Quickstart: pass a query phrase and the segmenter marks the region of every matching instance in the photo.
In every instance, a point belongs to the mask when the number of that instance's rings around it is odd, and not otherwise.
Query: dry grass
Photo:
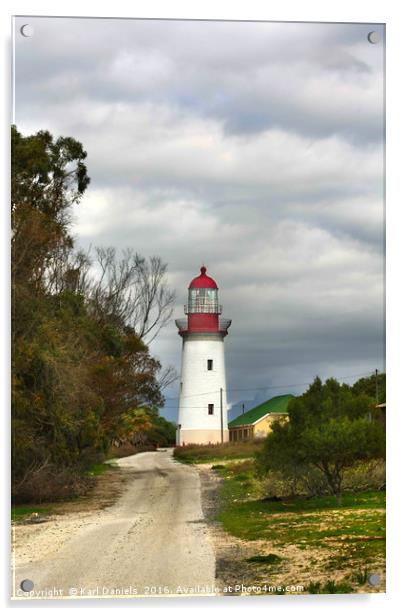
[[[253,457],[257,452],[261,451],[263,444],[263,440],[251,440],[253,441],[235,442],[229,442],[221,444],[199,445],[188,445],[176,447],[174,451],[174,457],[183,462],[193,464],[216,462],[229,460],[242,459]]]

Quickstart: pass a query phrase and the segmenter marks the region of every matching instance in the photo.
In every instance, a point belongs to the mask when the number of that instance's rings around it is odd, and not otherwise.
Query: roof
[[[290,400],[295,397],[291,394],[286,394],[284,395],[276,396],[267,401],[240,415],[228,423],[229,428],[240,426],[253,424],[260,420],[265,416],[269,414],[287,414],[287,410]]]
[[[194,278],[191,282],[189,286],[190,289],[197,288],[211,288],[216,289],[218,288],[217,284],[214,279],[206,275],[206,268],[207,267],[203,266],[200,268],[201,274]]]

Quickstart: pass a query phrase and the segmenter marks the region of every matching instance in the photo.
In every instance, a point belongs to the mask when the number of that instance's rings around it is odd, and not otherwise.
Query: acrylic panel
[[[385,24],[32,17],[18,16],[13,21],[12,235],[12,411],[13,599],[271,595],[385,593],[385,493],[384,134]]]

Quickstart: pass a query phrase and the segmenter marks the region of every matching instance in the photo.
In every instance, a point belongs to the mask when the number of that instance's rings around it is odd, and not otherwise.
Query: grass
[[[367,583],[369,575],[369,571],[367,567],[363,568],[365,569],[359,571],[355,574],[354,578],[357,584],[361,586]]]
[[[38,505],[32,505],[34,506],[26,505],[18,505],[16,506],[12,506],[11,511],[11,517],[14,522],[20,521],[28,517],[33,513],[37,513],[40,515],[45,515],[51,512],[51,507]]]
[[[283,560],[281,557],[276,554],[270,553],[271,554],[261,555],[257,555],[250,557],[246,559],[246,562],[254,563],[275,564],[279,563]]]
[[[213,462],[228,461],[253,457],[258,452],[262,449],[262,440],[235,442],[229,442],[221,444],[211,445],[190,445],[176,447],[174,451],[174,457],[182,462],[192,464],[209,463]]]
[[[87,475],[92,477],[93,476],[99,476],[104,474],[105,472],[110,471],[113,466],[112,464],[108,463],[95,463],[86,473]]]
[[[226,531],[243,540],[252,542],[266,540],[268,545],[279,550],[290,547],[306,551],[306,559],[313,558],[313,552],[320,554],[320,563],[315,566],[320,573],[359,572],[352,575],[338,587],[331,578],[325,584],[321,583],[318,592],[331,594],[345,592],[352,585],[366,585],[369,565],[375,566],[385,558],[385,493],[381,491],[370,491],[344,494],[340,506],[334,496],[322,496],[310,498],[300,497],[287,498],[276,500],[264,500],[261,484],[254,473],[252,461],[228,464],[223,468],[216,468],[216,472],[224,479],[221,493],[222,505],[218,518]],[[251,562],[264,562],[264,556],[256,556]],[[313,586],[311,592],[315,592]]]
[[[351,584],[346,581],[337,582],[330,579],[324,584],[320,582],[312,582],[308,585],[307,590],[308,594],[349,594],[353,592],[353,588]]]

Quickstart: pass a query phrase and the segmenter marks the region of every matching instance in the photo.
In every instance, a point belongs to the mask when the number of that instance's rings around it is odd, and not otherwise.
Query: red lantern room
[[[218,302],[218,286],[214,279],[206,274],[206,267],[202,266],[200,270],[200,275],[194,278],[191,282],[188,289],[188,304],[184,306],[184,311],[188,319],[179,319],[175,321],[179,329],[179,334],[206,333],[219,333],[225,336],[232,321],[220,318],[222,311],[222,307]]]

